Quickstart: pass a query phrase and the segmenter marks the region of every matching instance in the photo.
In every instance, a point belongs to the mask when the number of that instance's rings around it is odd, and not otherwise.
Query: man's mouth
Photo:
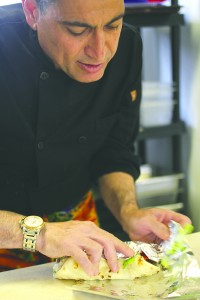
[[[80,62],[78,62],[79,67],[83,70],[90,73],[95,73],[101,70],[103,66],[103,63],[97,64],[88,64]]]

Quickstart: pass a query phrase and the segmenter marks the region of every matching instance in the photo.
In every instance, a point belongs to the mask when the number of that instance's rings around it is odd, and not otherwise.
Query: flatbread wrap
[[[80,265],[71,257],[62,258],[59,263],[54,264],[54,277],[60,279],[83,280],[97,280],[116,279],[120,279],[131,280],[139,277],[146,276],[150,276],[160,272],[160,267],[153,264],[147,261],[139,253],[137,255],[128,259],[118,258],[119,270],[117,273],[111,271],[107,263],[106,259],[102,257],[100,261],[99,268],[99,273],[95,276],[91,276],[87,275]]]

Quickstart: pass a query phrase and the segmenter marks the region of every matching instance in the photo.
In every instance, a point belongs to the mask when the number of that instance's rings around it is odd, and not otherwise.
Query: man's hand
[[[157,242],[168,239],[169,233],[168,225],[171,220],[173,220],[182,225],[191,224],[191,220],[187,217],[179,213],[174,212],[174,211],[156,208],[142,209],[138,208],[136,197],[134,180],[130,175],[125,173],[119,172],[115,172],[102,176],[99,180],[99,185],[102,196],[106,204],[123,228],[128,234],[132,240],[137,240],[147,242]]]
[[[116,251],[123,253],[127,257],[134,255],[134,252],[128,246],[113,235],[108,232],[101,229],[91,222],[87,221],[69,221],[67,222],[45,223],[45,229],[41,231],[41,232],[37,239],[36,249],[43,254],[52,258],[56,258],[64,256],[71,256],[79,263],[88,275],[92,276],[98,274],[98,266],[102,255],[104,255],[107,260],[110,269],[114,272],[118,271],[117,255]]]
[[[171,220],[175,221],[183,226],[187,224],[191,224],[191,220],[184,215],[170,210],[161,209],[157,208],[150,208],[148,209],[141,209],[130,211],[126,213],[126,217],[122,221],[122,225],[124,229],[129,235],[131,240],[138,240],[146,242],[152,242],[156,243],[169,238],[169,234],[170,234],[169,230],[168,225]]]

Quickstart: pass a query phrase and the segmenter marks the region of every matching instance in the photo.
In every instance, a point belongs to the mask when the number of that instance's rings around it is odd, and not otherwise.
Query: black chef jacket
[[[37,33],[31,30],[25,20],[22,9],[21,4],[0,7],[0,209],[9,210],[25,214],[39,214],[50,213],[68,207],[73,207],[91,187],[93,182],[101,175],[117,171],[125,172],[132,175],[136,179],[139,174],[139,166],[138,159],[134,152],[133,143],[138,132],[141,79],[141,40],[137,32],[127,26],[123,27],[117,52],[109,64],[104,75],[100,80],[90,83],[81,83],[72,79],[60,70],[55,69],[53,64],[40,48],[37,38]]]

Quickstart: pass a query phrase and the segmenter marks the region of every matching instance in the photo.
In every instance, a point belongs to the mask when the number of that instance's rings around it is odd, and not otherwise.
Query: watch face
[[[25,218],[24,221],[25,225],[29,227],[34,228],[41,226],[43,223],[43,219],[37,216],[29,216]]]

